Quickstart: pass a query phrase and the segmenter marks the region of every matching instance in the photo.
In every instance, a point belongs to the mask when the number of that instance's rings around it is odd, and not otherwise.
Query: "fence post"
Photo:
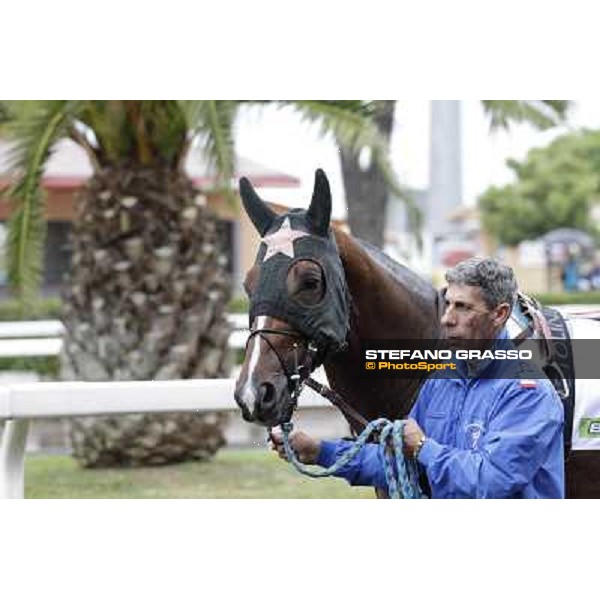
[[[9,499],[20,499],[24,498],[24,468],[25,452],[29,422],[25,419],[17,420],[6,420],[0,450],[0,498]]]

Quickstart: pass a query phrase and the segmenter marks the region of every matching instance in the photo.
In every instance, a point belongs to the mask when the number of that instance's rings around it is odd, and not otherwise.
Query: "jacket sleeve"
[[[379,444],[369,443],[362,447],[356,456],[345,466],[337,472],[335,476],[346,479],[350,485],[363,486],[370,486],[387,489],[383,458]],[[323,467],[328,467],[334,464],[338,458],[354,444],[344,440],[336,440],[334,441],[322,441],[317,464]]]
[[[450,490],[460,497],[483,498],[509,498],[525,487],[548,456],[551,446],[562,433],[563,418],[560,403],[544,381],[539,380],[536,388],[522,388],[517,380],[500,400],[476,450],[464,450],[445,445],[428,438],[419,453],[418,460],[425,468],[434,496],[436,488],[446,491]]]

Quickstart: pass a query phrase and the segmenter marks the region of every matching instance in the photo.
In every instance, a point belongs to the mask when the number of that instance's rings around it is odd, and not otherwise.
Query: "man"
[[[405,454],[415,458],[427,476],[433,498],[563,498],[564,494],[563,419],[562,405],[556,392],[542,372],[522,362],[509,374],[507,361],[485,360],[461,364],[451,376],[443,375],[431,377],[423,384],[404,430]],[[447,273],[446,309],[441,324],[451,347],[468,344],[469,348],[492,349],[508,337],[505,328],[515,298],[517,287],[512,269],[491,259],[472,258],[459,264]],[[378,444],[368,444],[338,475],[353,484],[386,488],[382,453]],[[318,442],[302,431],[291,436],[291,443],[301,462],[329,467],[352,443],[342,440]],[[285,459],[281,434],[277,431],[273,438],[274,449]]]

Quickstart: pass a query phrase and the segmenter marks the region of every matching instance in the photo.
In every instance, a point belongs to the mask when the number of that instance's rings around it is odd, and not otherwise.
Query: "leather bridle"
[[[246,349],[253,336],[257,335],[266,342],[277,358],[286,377],[291,401],[284,411],[284,421],[289,421],[298,404],[298,398],[305,384],[334,405],[356,425],[352,428],[357,432],[369,422],[355,409],[346,402],[342,397],[327,386],[316,381],[309,376],[318,363],[315,359],[324,355],[327,349],[319,349],[316,343],[294,330],[267,328],[251,330],[246,345]],[[303,363],[299,364],[297,358],[298,343],[293,342],[294,360],[293,370],[289,369],[279,353],[265,334],[285,335],[291,337],[300,339],[306,346],[306,350]]]
[[[254,336],[257,336],[265,342],[273,352],[279,362],[286,379],[291,402],[284,410],[285,420],[290,420],[293,413],[297,406],[299,396],[305,383],[317,362],[315,360],[321,351],[315,343],[296,331],[292,330],[269,328],[256,329],[251,330],[246,343],[246,352],[249,343]],[[292,345],[293,355],[293,364],[291,370],[273,344],[267,336],[268,334],[283,335],[300,340],[307,347],[301,365],[298,360],[298,351],[299,345],[295,340]]]

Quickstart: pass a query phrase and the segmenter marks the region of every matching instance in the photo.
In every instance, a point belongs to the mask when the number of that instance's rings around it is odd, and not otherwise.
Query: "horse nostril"
[[[262,394],[260,402],[261,407],[265,409],[269,409],[274,405],[275,401],[275,387],[271,382],[266,382],[261,385],[261,390]]]

